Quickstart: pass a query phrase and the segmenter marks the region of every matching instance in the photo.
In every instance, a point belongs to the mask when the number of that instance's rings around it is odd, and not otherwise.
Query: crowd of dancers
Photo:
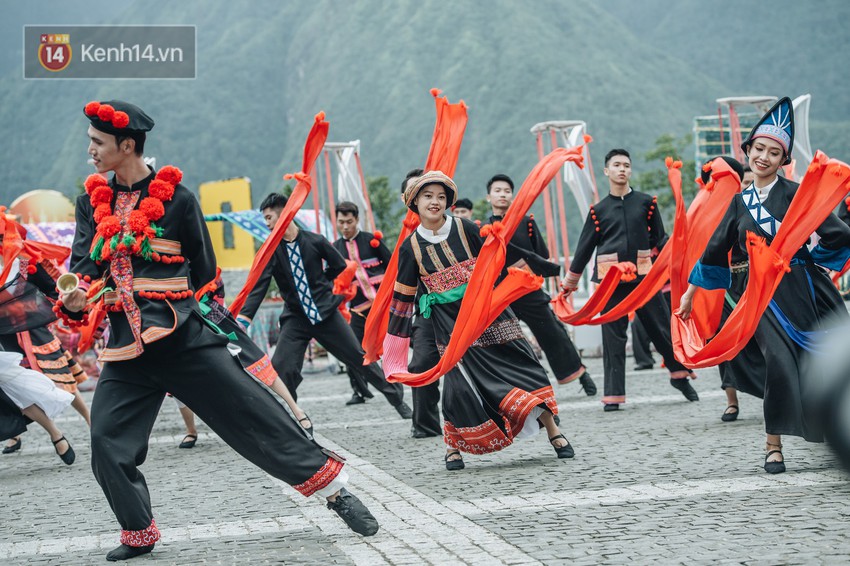
[[[378,532],[378,522],[349,488],[343,458],[314,441],[312,420],[297,403],[305,352],[312,339],[345,364],[352,391],[351,404],[361,404],[377,390],[410,426],[413,438],[443,436],[445,469],[464,469],[464,454],[493,453],[544,430],[557,458],[572,458],[576,451],[562,430],[552,381],[519,323],[529,328],[557,385],[577,383],[588,397],[599,393],[541,281],[561,274],[532,215],[510,216],[519,192],[510,176],[498,172],[484,184],[491,214],[485,222],[471,220],[473,201],[462,198],[449,170],[412,169],[401,183],[401,199],[413,220],[392,252],[380,234],[359,230],[360,210],[351,202],[336,203],[335,218],[340,236],[335,242],[300,228],[291,220],[311,182],[302,171],[291,198],[273,192],[259,208],[272,234],[257,254],[245,287],[231,306],[225,304],[223,285],[200,207],[174,166],[153,170],[143,160],[145,139],[155,122],[137,106],[119,100],[87,103],[89,151],[96,169],[76,203],[76,232],[72,249],[27,241],[25,230],[9,214],[1,214],[3,300],[0,313],[0,433],[7,440],[4,454],[19,451],[25,426],[34,420],[45,429],[64,463],[73,464],[76,454],[53,419],[71,404],[91,427],[92,469],[121,528],[120,543],[106,558],[121,561],[150,552],[160,537],[142,472],[151,430],[166,394],[175,397],[187,427],[183,449],[196,443],[195,414],[242,456],[306,496],[317,495],[354,531],[367,537]],[[721,420],[734,421],[740,412],[737,390],[763,398],[766,439],[765,472],[783,473],[782,434],[819,442],[823,435],[806,397],[805,357],[812,351],[811,340],[830,314],[846,320],[848,312],[823,266],[840,270],[850,257],[850,226],[833,213],[817,229],[817,241],[798,250],[746,346],[719,366],[728,401]],[[752,234],[771,242],[799,187],[778,173],[791,157],[794,115],[788,99],[782,99],[757,123],[743,144],[747,164],[723,157],[740,186],[690,275],[690,287],[673,303],[659,291],[642,298],[634,310],[635,344],[652,342],[669,374],[669,383],[689,402],[700,400],[689,381],[696,376],[677,350],[670,320],[686,321],[699,310],[698,289],[726,290],[723,325],[746,292]],[[556,299],[567,304],[590,264],[590,282],[604,287],[611,270],[628,270],[598,310],[611,314],[645,288],[641,285],[665,246],[671,245],[655,197],[631,188],[631,157],[625,149],[612,149],[604,158],[609,194],[591,207]],[[618,411],[626,401],[626,351],[629,311],[602,324],[603,411]],[[86,374],[48,328],[57,321],[89,344],[108,328],[91,415],[77,388]],[[271,358],[246,333],[274,279],[283,299],[279,338]],[[329,128],[320,113],[308,137],[303,171],[309,171]],[[483,308],[499,303],[488,318],[470,317],[466,300],[481,297]],[[508,225],[516,227],[499,252],[492,244]],[[69,254],[71,283],[56,284]],[[405,402],[403,383],[412,384],[412,408]],[[480,328],[460,346],[462,329]],[[711,182],[711,163],[702,170],[702,184]],[[482,269],[493,268],[492,279],[479,278]]]

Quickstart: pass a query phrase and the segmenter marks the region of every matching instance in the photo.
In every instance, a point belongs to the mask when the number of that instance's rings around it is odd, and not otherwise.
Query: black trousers
[[[633,354],[636,364],[641,365],[654,365],[655,361],[652,355],[650,347],[650,340],[648,335],[639,318],[635,317],[631,322],[631,330],[633,350]]]
[[[603,403],[625,403],[625,376],[628,315],[617,320],[602,325],[604,381],[604,390]],[[688,370],[674,358],[670,329],[670,307],[659,292],[641,308],[635,312],[636,319],[640,320],[657,352],[662,356],[666,367],[670,372]],[[610,310],[635,289],[637,283],[620,283],[602,312]]]
[[[385,396],[390,404],[395,407],[403,403],[403,388],[401,384],[387,382],[380,367],[375,363],[363,367],[364,352],[352,329],[337,310],[331,315],[319,323],[314,325],[304,316],[292,316],[282,317],[280,321],[281,329],[272,363],[280,377],[289,389],[293,397],[297,400],[297,388],[303,379],[301,372],[305,353],[311,339],[316,339],[327,351],[340,360],[352,371],[358,374],[364,382],[368,382]]]
[[[526,323],[543,351],[556,379],[563,384],[569,376],[578,377],[577,373],[582,367],[581,357],[571,340],[563,324],[558,320],[549,306],[550,298],[544,291],[539,289],[522,297],[511,304],[511,308],[519,320]]]
[[[271,475],[291,485],[298,485],[310,479],[329,459],[321,447],[308,438],[279,402],[261,385],[249,376],[226,348],[226,338],[217,335],[204,324],[199,315],[191,317],[171,335],[146,346],[143,354],[133,360],[105,363],[91,406],[92,470],[123,530],[147,529],[153,518],[148,488],[144,476],[139,469],[146,459],[150,434],[166,392],[180,399],[229,445],[241,455]]]
[[[412,433],[438,436],[442,435],[441,417],[438,405],[440,398],[439,380],[426,386],[412,388],[413,404]],[[440,360],[440,356],[436,343],[434,329],[432,321],[418,315],[413,323],[411,339],[413,354],[409,367],[410,372],[416,373],[428,370],[438,364]]]

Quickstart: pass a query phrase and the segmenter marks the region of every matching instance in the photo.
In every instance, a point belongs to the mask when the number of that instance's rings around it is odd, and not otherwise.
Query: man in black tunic
[[[343,201],[336,206],[336,222],[341,237],[334,242],[333,246],[345,260],[354,261],[357,265],[353,282],[356,288],[356,294],[349,304],[351,319],[349,323],[358,343],[362,343],[365,331],[365,322],[389,261],[392,254],[382,241],[382,234],[365,232],[359,229],[359,209],[355,203]],[[353,391],[352,398],[345,404],[350,405],[364,403],[366,398],[373,397],[361,372],[349,367],[347,369]],[[393,384],[382,380],[378,385],[378,390],[402,392],[402,384]]]
[[[603,311],[608,312],[635,289],[639,281],[651,270],[653,249],[663,244],[665,234],[661,216],[657,209],[656,198],[632,189],[629,184],[631,173],[630,153],[623,149],[613,149],[606,154],[604,174],[609,178],[609,195],[590,208],[563,286],[568,291],[574,291],[584,269],[596,250],[596,262],[593,272],[593,282],[600,282],[615,263],[628,261],[636,264],[638,280],[620,283]],[[690,401],[698,401],[698,395],[688,381],[692,373],[674,358],[670,332],[670,309],[659,292],[636,312],[671,375],[670,384],[681,392]],[[625,403],[625,372],[628,317],[624,316],[618,320],[602,325],[604,380],[604,395],[602,399],[606,411],[618,410],[620,404]]]
[[[578,379],[587,396],[593,396],[598,392],[595,384],[582,363],[580,356],[561,322],[557,320],[549,305],[551,298],[542,288],[525,295],[511,304],[511,308],[519,320],[527,324],[544,353],[559,384],[567,384]],[[533,216],[526,216],[512,237],[507,251],[506,266],[524,267],[541,276],[559,276],[561,267],[548,261],[549,251]],[[490,223],[501,221],[513,199],[514,184],[511,178],[503,174],[496,174],[487,182],[487,198],[493,213],[489,219]]]
[[[216,260],[199,202],[181,183],[182,173],[169,165],[154,173],[143,161],[143,145],[155,122],[139,108],[123,101],[92,102],[83,109],[90,122],[88,151],[99,174],[90,176],[76,204],[76,230],[71,259],[72,271],[80,277],[83,285],[61,296],[56,309],[68,325],[77,326],[93,313],[84,288],[88,283],[114,289],[102,296],[111,326],[110,340],[100,359],[104,364],[91,409],[92,468],[121,527],[121,545],[106,555],[109,561],[129,559],[150,552],[161,536],[153,517],[147,483],[138,468],[144,461],[152,428],[166,392],[180,399],[230,446],[269,474],[288,483],[304,495],[321,494],[352,529],[367,536],[376,533],[379,526],[364,505],[344,489],[347,477],[341,458],[313,442],[262,385],[249,378],[227,347],[228,338],[213,331],[203,319],[193,293],[216,276]],[[102,175],[111,171],[115,174],[109,182]]]
[[[333,294],[333,281],[346,267],[345,260],[324,236],[301,230],[293,222],[288,227],[280,244],[247,299],[237,319],[248,325],[265,297],[271,278],[275,279],[286,304],[280,318],[280,332],[272,363],[293,397],[297,400],[297,388],[303,379],[301,373],[305,351],[311,339],[315,339],[351,370],[359,374],[363,382],[368,382],[381,392],[403,418],[411,418],[412,412],[403,400],[403,390],[400,385],[387,383],[378,364],[363,365],[364,353],[352,330],[338,309],[343,297]],[[273,229],[287,201],[286,197],[278,193],[271,193],[262,203],[260,209],[269,228]]]

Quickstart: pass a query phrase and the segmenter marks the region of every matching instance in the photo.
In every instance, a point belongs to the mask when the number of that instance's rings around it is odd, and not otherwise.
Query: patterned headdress
[[[741,145],[745,152],[757,137],[767,137],[779,143],[785,151],[786,157],[783,165],[790,164],[794,137],[794,115],[792,101],[787,97],[783,97],[766,113],[752,129],[747,139]]]
[[[454,205],[457,199],[457,188],[454,182],[451,178],[441,171],[428,171],[414,181],[405,192],[404,199],[405,204],[412,210],[418,213],[417,207],[413,203],[420,191],[426,186],[432,184],[438,184],[444,187],[446,191],[447,201],[446,205],[447,209]]]

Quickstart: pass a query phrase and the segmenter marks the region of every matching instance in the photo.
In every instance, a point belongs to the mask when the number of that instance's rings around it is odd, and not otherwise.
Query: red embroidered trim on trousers
[[[121,530],[120,540],[121,544],[133,547],[142,547],[151,545],[160,540],[160,532],[156,526],[155,520],[152,519],[150,526],[143,530],[132,531],[126,530]]]
[[[328,486],[339,474],[342,471],[344,464],[332,458],[328,458],[326,462],[313,476],[303,483],[292,486],[299,492],[306,497],[312,496],[315,492]]]

